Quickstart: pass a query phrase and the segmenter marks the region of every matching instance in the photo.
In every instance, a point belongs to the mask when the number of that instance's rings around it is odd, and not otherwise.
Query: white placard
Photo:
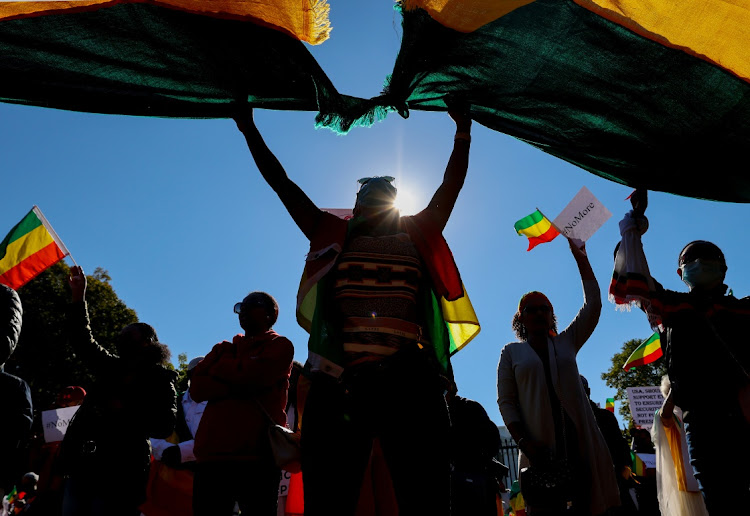
[[[631,415],[635,424],[643,428],[652,428],[655,413],[661,406],[664,400],[659,386],[649,386],[645,387],[626,387]]]
[[[53,442],[62,441],[71,419],[80,407],[80,405],[45,411],[41,413],[45,442]]]
[[[593,235],[613,214],[584,186],[553,222],[563,236],[576,240],[580,245]]]
[[[635,453],[643,462],[646,469],[656,469],[656,453]]]
[[[281,479],[279,486],[279,491],[278,496],[280,497],[288,495],[290,481],[292,474],[286,470],[282,470],[282,474]]]

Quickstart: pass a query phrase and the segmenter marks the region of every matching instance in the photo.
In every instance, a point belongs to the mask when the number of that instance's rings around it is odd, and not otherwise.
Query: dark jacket
[[[111,485],[114,481],[121,483],[121,493],[131,489],[135,498],[145,497],[145,484],[150,458],[149,436],[165,438],[172,434],[176,420],[176,395],[174,383],[178,374],[160,365],[139,363],[119,358],[98,345],[92,336],[85,302],[69,304],[68,319],[69,335],[77,355],[91,367],[96,377],[96,383],[88,391],[86,398],[71,422],[63,442],[61,453],[64,469],[70,476],[81,475],[95,484],[98,479]]]
[[[686,293],[667,290],[657,283],[652,302],[652,310],[660,315],[664,330],[662,340],[669,378],[671,382],[675,404],[685,411],[697,410],[713,413],[735,411],[737,407],[737,391],[748,382],[743,370],[750,371],[750,347],[745,343],[750,322],[750,298],[739,299],[725,293],[727,287],[722,285],[708,293],[697,290]],[[705,381],[706,361],[708,355],[715,368],[721,369],[721,374],[712,376],[711,381]]]
[[[18,294],[12,289],[0,283],[0,398],[3,404],[3,417],[0,426],[0,487],[9,489],[18,481],[19,465],[19,446],[29,433],[33,419],[32,400],[28,384],[22,379],[4,372],[2,367],[14,351],[20,337],[22,322],[22,306]]]

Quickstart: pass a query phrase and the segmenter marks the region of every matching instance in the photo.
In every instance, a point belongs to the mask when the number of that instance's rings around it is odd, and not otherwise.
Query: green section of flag
[[[301,42],[278,31],[247,22],[197,15],[144,3],[115,5],[88,12],[77,12],[1,21],[0,29],[0,101],[90,112],[169,117],[230,117],[236,113],[236,99],[247,99],[253,106],[274,109],[318,111],[318,93],[333,99],[338,95],[318,64]]]
[[[470,33],[459,33],[436,22],[423,10],[404,11],[402,46],[383,96],[361,103],[351,103],[349,111],[322,112],[319,121],[344,132],[363,117],[374,119],[390,109],[407,116],[409,110],[447,110],[447,100],[469,104],[472,118],[481,124],[520,139],[540,149],[602,177],[623,184],[694,197],[750,203],[750,176],[730,172],[747,160],[747,143],[750,139],[750,84],[692,55],[645,38],[570,1],[536,0]],[[713,170],[712,181],[684,181],[685,170]]]
[[[32,209],[16,226],[13,227],[0,244],[0,258],[2,258],[6,253],[8,245],[12,243],[43,224]]]
[[[544,219],[544,215],[537,209],[535,212],[521,219],[514,224],[515,231],[520,232],[531,227],[540,222]]]

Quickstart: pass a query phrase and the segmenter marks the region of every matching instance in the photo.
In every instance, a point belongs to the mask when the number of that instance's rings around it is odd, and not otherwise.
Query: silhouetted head
[[[354,217],[362,217],[369,225],[386,224],[390,224],[398,220],[399,214],[398,210],[395,205],[395,201],[397,196],[397,191],[392,182],[395,178],[388,176],[379,177],[365,178],[359,180],[360,186],[353,211]]]
[[[151,325],[141,322],[137,322],[124,327],[118,336],[116,342],[117,351],[119,356],[124,359],[145,364],[151,364],[166,365],[169,361],[171,357],[171,353],[167,345],[159,342],[155,329]]]
[[[513,330],[519,340],[523,341],[528,339],[529,335],[556,335],[556,319],[553,308],[549,300],[543,293],[536,291],[532,291],[523,295],[519,303],[518,310],[513,318],[512,325]]]
[[[580,377],[581,383],[583,387],[584,391],[589,399],[590,397],[590,389],[589,384],[587,380],[583,375],[579,375]]]
[[[244,298],[242,302],[235,304],[234,311],[239,317],[239,323],[248,336],[258,335],[267,331],[274,325],[278,317],[279,309],[276,301],[269,293],[256,291],[249,294]]]
[[[79,386],[67,386],[61,390],[57,397],[57,405],[62,408],[81,405],[86,395],[86,390]]]
[[[2,367],[12,354],[17,346],[21,331],[23,310],[20,299],[16,291],[0,283],[0,367]]]
[[[186,376],[189,382],[192,376],[193,372],[193,371],[198,364],[206,357],[202,356],[199,356],[194,358],[188,363],[187,367]]]
[[[677,273],[690,289],[709,290],[723,284],[727,269],[726,261],[723,252],[713,243],[701,240],[697,240],[689,243],[684,247],[679,256]]]

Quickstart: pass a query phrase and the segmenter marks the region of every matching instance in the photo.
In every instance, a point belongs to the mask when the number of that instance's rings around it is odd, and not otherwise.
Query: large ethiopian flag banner
[[[62,241],[37,206],[34,206],[30,212],[12,229],[0,244],[0,282],[14,289],[18,289],[46,269],[70,254]]]
[[[320,111],[319,123],[343,131],[394,110],[406,118],[411,110],[445,110],[449,101],[468,105],[473,119],[487,127],[512,136],[590,172],[618,183],[699,198],[750,203],[750,179],[737,171],[735,163],[746,163],[750,122],[750,1],[736,0],[400,0],[404,33],[399,53],[383,94],[362,105],[350,104],[337,113]],[[711,181],[687,181],[684,176],[691,171],[715,171]]]
[[[237,102],[247,102],[256,107],[289,110],[318,110],[318,95],[336,99],[337,92],[303,43],[318,44],[326,40],[330,34],[329,6],[325,0],[74,0],[70,1],[0,1],[0,101],[78,111],[130,115],[191,118],[232,117],[237,111]]]

